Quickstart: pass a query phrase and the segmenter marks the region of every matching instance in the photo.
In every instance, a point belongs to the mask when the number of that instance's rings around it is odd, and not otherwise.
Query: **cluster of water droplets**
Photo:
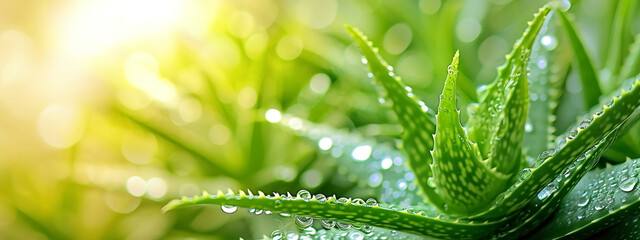
[[[609,212],[616,211],[624,206],[633,203],[630,201],[636,201],[640,196],[640,192],[637,186],[639,181],[638,176],[640,173],[640,161],[630,161],[623,164],[611,167],[604,170],[597,170],[593,173],[587,173],[592,176],[585,177],[585,181],[581,181],[577,187],[570,193],[564,205],[560,206],[559,213],[569,215],[575,215],[575,218],[568,218],[566,224],[582,224],[581,219],[586,219],[592,215],[605,215]],[[589,219],[588,221],[593,221],[593,219]]]
[[[332,239],[351,240],[360,240],[367,239],[378,240],[397,239],[401,240],[420,239],[424,239],[421,237],[405,233],[401,233],[391,230],[381,229],[368,233],[364,233],[360,231],[351,229],[338,231],[334,230],[324,229],[317,230],[313,228],[306,228],[300,233],[292,231],[286,232],[282,230],[276,230],[272,232],[270,239],[277,240],[328,240]]]

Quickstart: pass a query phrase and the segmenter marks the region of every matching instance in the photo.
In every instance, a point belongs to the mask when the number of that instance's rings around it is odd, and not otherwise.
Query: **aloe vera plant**
[[[640,167],[640,160],[629,160],[622,164],[589,172],[607,149],[637,121],[640,102],[640,81],[632,78],[594,107],[563,134],[552,136],[553,114],[557,99],[553,96],[541,98],[563,89],[550,80],[543,67],[529,77],[529,59],[551,56],[553,49],[541,48],[539,33],[550,21],[550,7],[544,6],[535,16],[498,71],[498,76],[480,95],[480,102],[469,107],[469,120],[462,124],[461,111],[457,108],[456,91],[460,54],[456,52],[449,68],[437,109],[431,109],[412,92],[379,55],[376,49],[359,30],[347,26],[347,30],[360,48],[373,77],[385,90],[385,99],[390,101],[404,132],[400,148],[378,143],[374,140],[302,120],[293,116],[284,115],[281,124],[317,143],[320,150],[329,154],[377,198],[368,200],[314,194],[302,189],[294,196],[288,193],[274,193],[270,195],[248,191],[208,193],[171,201],[163,210],[167,211],[183,207],[206,204],[219,204],[224,212],[233,213],[240,207],[291,216],[303,232],[289,236],[280,230],[274,231],[271,238],[325,238],[419,239],[425,236],[452,239],[520,238],[525,236],[551,238],[586,236],[618,223],[640,210],[639,192],[635,188]],[[318,232],[313,225],[324,228]]]

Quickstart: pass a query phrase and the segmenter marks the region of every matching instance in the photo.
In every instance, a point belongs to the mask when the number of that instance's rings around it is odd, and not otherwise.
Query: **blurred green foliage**
[[[450,58],[458,48],[462,53],[459,87],[461,105],[477,100],[476,87],[495,77],[495,66],[501,63],[512,42],[519,37],[524,23],[543,3],[532,1],[353,0],[247,1],[95,1],[95,5],[78,1],[47,2],[2,0],[0,4],[0,103],[0,238],[13,239],[204,239],[259,238],[277,227],[292,223],[266,216],[246,218],[247,213],[228,215],[216,209],[204,208],[161,214],[159,208],[172,198],[225,188],[276,191],[304,188],[329,194],[345,193],[354,183],[336,171],[336,167],[298,137],[266,122],[265,113],[273,109],[339,128],[348,128],[392,143],[401,130],[391,111],[379,106],[376,91],[363,70],[360,53],[343,28],[344,24],[356,25],[382,46],[380,55],[397,66],[396,72],[431,109],[435,107]],[[570,11],[597,69],[608,64],[603,60],[612,40],[607,38],[618,1],[573,1]],[[574,66],[566,83],[570,93],[564,97],[557,129],[563,131],[579,112],[572,106],[581,99]],[[139,24],[130,21],[120,10],[135,10],[132,19],[147,19],[166,4],[166,10],[158,14],[179,13],[172,24],[162,21]],[[640,16],[637,3],[629,11],[630,24],[624,30],[625,44],[640,31]],[[68,16],[90,15],[95,8],[113,12],[98,23]],[[119,38],[112,34],[129,27],[133,29]]]

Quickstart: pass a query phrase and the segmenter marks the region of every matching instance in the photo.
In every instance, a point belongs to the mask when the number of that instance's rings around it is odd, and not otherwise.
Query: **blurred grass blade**
[[[634,7],[636,0],[620,0],[617,4],[617,8],[614,16],[613,27],[608,44],[609,48],[607,52],[605,68],[613,77],[609,79],[602,79],[609,84],[615,84],[616,77],[619,73],[620,67],[622,66],[623,54],[627,47],[627,34],[625,30],[627,30],[633,19],[629,16]]]
[[[640,73],[640,34],[637,34],[634,42],[631,46],[629,55],[625,59],[624,63],[621,69],[621,72],[619,77],[619,81],[624,81]]]
[[[598,80],[598,76],[593,66],[592,62],[587,53],[582,42],[577,34],[575,29],[572,23],[562,11],[556,11],[559,16],[573,48],[579,71],[579,75],[581,80],[582,85],[583,99],[585,104],[585,108],[589,109],[599,103],[599,98],[603,93],[600,87],[601,81]]]
[[[184,139],[180,137],[178,133],[173,133],[169,130],[153,124],[144,120],[125,109],[119,108],[115,108],[116,112],[130,120],[137,125],[179,147],[195,157],[199,164],[206,173],[211,174],[220,174],[232,177],[239,180],[243,180],[240,175],[214,162],[214,158],[210,157],[205,153],[189,143]]]

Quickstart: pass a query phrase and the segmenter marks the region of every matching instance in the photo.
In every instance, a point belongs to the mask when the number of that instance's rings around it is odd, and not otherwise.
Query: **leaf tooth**
[[[239,195],[241,198],[245,198],[247,196],[245,192],[241,190],[239,190]]]
[[[234,190],[231,190],[229,187],[227,192],[228,194],[228,195],[233,196],[236,194],[232,191]]]
[[[189,202],[190,201],[188,197],[187,196],[183,196],[181,199],[182,202]]]
[[[250,189],[247,189],[248,195],[252,197],[254,196],[254,195]]]
[[[204,192],[203,190],[202,197],[203,199],[207,199],[211,197],[209,193],[205,190]]]
[[[219,191],[218,189],[216,198],[224,198],[225,196],[225,195],[220,189]]]
[[[266,194],[265,196],[264,192],[260,191],[258,191],[259,196],[257,197],[260,198],[266,198]]]

